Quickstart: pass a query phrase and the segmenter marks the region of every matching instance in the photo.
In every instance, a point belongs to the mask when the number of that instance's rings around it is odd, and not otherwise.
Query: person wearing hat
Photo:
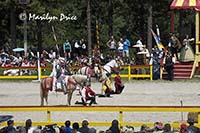
[[[102,83],[102,91],[106,97],[110,97],[110,94],[114,94],[114,92],[112,88],[111,78],[110,80],[111,76],[111,74],[110,73],[106,73],[106,77],[104,81]]]

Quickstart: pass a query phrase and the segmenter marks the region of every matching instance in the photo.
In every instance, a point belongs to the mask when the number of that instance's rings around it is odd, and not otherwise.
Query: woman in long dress
[[[181,62],[190,61],[194,60],[194,54],[192,50],[191,45],[190,46],[191,41],[194,41],[194,39],[189,39],[189,35],[186,34],[185,39],[183,41],[183,45],[181,49],[180,56],[180,60]]]

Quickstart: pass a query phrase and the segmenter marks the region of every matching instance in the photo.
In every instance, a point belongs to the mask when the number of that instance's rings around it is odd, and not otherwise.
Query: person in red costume
[[[124,88],[124,84],[123,84],[119,73],[119,72],[115,74],[117,74],[114,80],[115,81],[114,86],[115,84],[115,94],[119,94],[122,93],[122,92]]]
[[[83,105],[87,106],[85,105],[87,105],[87,101],[91,100],[90,101],[89,105],[91,106],[93,103],[96,104],[97,104],[96,101],[96,97],[95,99],[96,94],[94,90],[88,87],[87,83],[85,83],[85,84],[81,91],[81,97],[82,95],[81,99],[83,103]]]

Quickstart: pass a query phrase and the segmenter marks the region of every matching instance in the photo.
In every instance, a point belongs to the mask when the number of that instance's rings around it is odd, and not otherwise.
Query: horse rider
[[[66,67],[66,63],[64,58],[60,57],[59,57],[56,65],[55,66],[55,72],[56,74],[54,75],[53,90],[56,90],[57,88],[57,83],[61,83],[61,89],[63,89],[65,95],[67,93],[67,89],[66,87],[69,75],[68,77],[66,74],[68,71],[65,67]]]

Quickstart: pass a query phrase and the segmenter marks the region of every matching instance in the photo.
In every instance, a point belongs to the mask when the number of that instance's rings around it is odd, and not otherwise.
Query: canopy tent
[[[195,35],[196,43],[196,48],[195,59],[192,71],[190,78],[193,76],[196,66],[197,66],[200,59],[199,56],[200,58],[199,50],[199,46],[200,42],[199,41],[199,18],[200,4],[200,0],[173,0],[170,6],[171,12],[171,20],[170,24],[171,24],[170,28],[171,32],[174,32],[174,14],[173,9],[195,9],[196,11],[196,27],[195,25],[196,33],[196,37]]]
[[[193,8],[198,10],[199,9],[200,11],[200,0],[173,0],[173,1],[170,6],[170,9],[184,9]]]
[[[195,9],[196,11],[200,11],[200,0],[173,0],[170,6],[171,12],[171,18],[170,22],[171,20],[170,24],[171,24],[170,28],[171,32],[174,32],[174,13],[173,9]]]

